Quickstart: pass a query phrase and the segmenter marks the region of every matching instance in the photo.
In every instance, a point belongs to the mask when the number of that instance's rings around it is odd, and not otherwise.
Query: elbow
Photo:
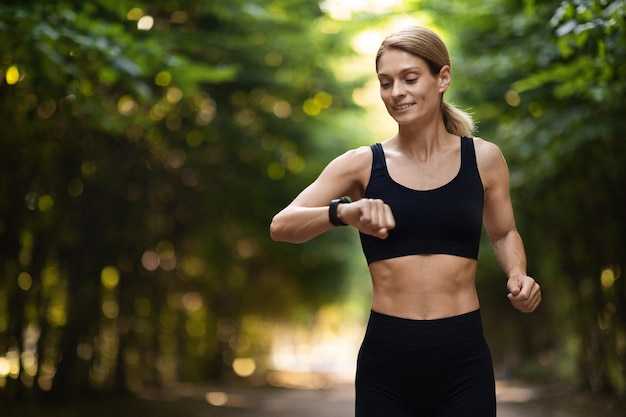
[[[503,243],[507,242],[511,238],[519,235],[516,228],[514,226],[510,228],[502,231],[498,233],[493,232],[489,233],[489,238],[493,247]]]
[[[276,242],[299,243],[303,243],[308,239],[302,239],[298,238],[298,233],[292,230],[288,226],[288,222],[282,220],[280,215],[275,215],[271,222],[269,230],[271,239]]]
[[[271,221],[269,230],[271,239],[277,242],[289,242],[293,243],[293,241],[289,238],[289,234],[285,226],[284,222],[281,222],[280,218],[277,214]]]
[[[283,233],[281,233],[281,228],[279,224],[280,223],[276,221],[276,215],[272,220],[270,224],[269,230],[271,239],[275,241],[284,241],[284,238],[282,238]]]

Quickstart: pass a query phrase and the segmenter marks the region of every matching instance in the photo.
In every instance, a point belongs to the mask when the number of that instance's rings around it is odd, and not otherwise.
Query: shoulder
[[[371,167],[373,156],[370,146],[363,146],[349,150],[333,159],[326,168],[346,172],[351,172],[360,171],[367,167],[367,168]]]
[[[478,158],[489,161],[493,159],[503,159],[503,155],[498,145],[494,143],[479,137],[474,137],[473,139],[477,157]]]
[[[504,178],[508,178],[508,168],[503,154],[499,146],[494,143],[478,137],[474,139],[474,144],[477,164],[481,177],[486,185]]]
[[[372,151],[371,146],[367,145],[368,146],[361,146],[357,148],[351,149],[340,155],[336,158],[342,158],[357,161],[364,159],[372,160]]]
[[[478,137],[473,138],[476,156],[479,167],[490,168],[488,167],[498,166],[502,164],[506,164],[503,154],[500,148],[494,143]]]
[[[322,172],[316,182],[325,184],[325,186],[333,188],[338,187],[342,194],[347,194],[354,198],[362,194],[369,180],[373,158],[372,149],[368,146],[362,146],[357,148],[349,150],[333,159]]]

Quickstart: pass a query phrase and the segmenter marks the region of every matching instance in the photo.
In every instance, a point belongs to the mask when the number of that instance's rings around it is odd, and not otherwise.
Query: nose
[[[392,97],[403,97],[406,93],[405,89],[402,83],[398,82],[394,82],[393,84],[391,94],[392,92]]]

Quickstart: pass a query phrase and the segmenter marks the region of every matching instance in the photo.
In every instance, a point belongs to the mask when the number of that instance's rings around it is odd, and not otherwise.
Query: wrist
[[[347,224],[341,220],[338,216],[338,208],[340,204],[351,203],[351,198],[345,196],[338,199],[334,199],[330,202],[328,214],[329,214],[329,219],[330,223],[334,226],[347,226]]]
[[[509,273],[508,279],[519,279],[525,277],[527,274],[523,272],[522,272],[517,271],[510,274]]]

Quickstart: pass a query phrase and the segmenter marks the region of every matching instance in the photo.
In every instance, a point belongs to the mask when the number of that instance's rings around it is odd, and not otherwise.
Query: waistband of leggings
[[[397,317],[371,311],[364,339],[373,339],[410,346],[430,346],[447,345],[472,340],[479,338],[484,338],[482,321],[480,309],[452,317],[428,320],[416,320]]]

